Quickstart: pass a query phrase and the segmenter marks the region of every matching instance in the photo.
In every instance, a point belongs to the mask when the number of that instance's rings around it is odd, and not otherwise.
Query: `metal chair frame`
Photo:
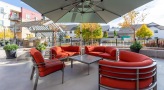
[[[34,84],[33,90],[37,90],[37,85],[39,77],[39,72],[38,68],[41,67],[45,66],[45,63],[37,63],[34,61],[34,57],[32,60],[33,63],[32,70],[30,78],[30,80],[33,80],[34,74],[35,72],[36,74],[36,76]],[[63,69],[61,69],[62,73],[62,85],[64,82],[64,67],[63,65]],[[64,62],[62,62],[63,64],[64,65]],[[56,62],[58,61],[53,61]],[[58,69],[58,71],[59,71],[59,70]]]

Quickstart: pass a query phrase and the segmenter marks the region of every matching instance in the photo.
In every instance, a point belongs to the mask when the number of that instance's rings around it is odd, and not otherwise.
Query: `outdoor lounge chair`
[[[128,51],[120,51],[120,60],[117,62],[112,62],[108,60],[100,60],[99,63],[99,90],[100,90],[100,87],[106,88],[112,90],[157,90],[157,72],[156,61],[155,61],[148,57],[144,55]]]
[[[34,48],[33,47],[30,51],[30,53],[33,58],[33,67],[30,79],[32,80],[34,75],[35,69],[36,71],[36,77],[34,86],[33,90],[37,90],[37,85],[39,77],[39,76],[42,77],[46,76],[54,72],[61,70],[62,72],[62,84],[64,80],[64,65],[65,67],[64,63],[57,59],[49,60],[44,60],[43,56],[42,55],[39,51]]]

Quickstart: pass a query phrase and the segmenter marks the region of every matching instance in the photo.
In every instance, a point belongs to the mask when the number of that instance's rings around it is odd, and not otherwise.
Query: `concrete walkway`
[[[98,68],[97,63],[91,64],[90,69],[90,75],[87,75],[87,65],[81,63],[75,62],[73,69],[71,69],[70,64],[70,62],[66,62],[65,75],[65,80],[64,84],[61,84],[61,73],[60,71],[39,79],[38,88],[37,90],[98,90]],[[16,61],[12,61],[15,63],[10,63],[0,64],[0,90],[32,90],[34,82],[35,81],[30,81],[31,67],[31,61],[27,60],[22,61],[21,59],[20,61],[14,62]],[[157,61],[158,67],[158,76],[157,74],[158,80],[158,90],[164,90],[164,59],[154,58],[153,59]],[[102,89],[100,90],[104,90],[106,89]],[[0,60],[2,60],[1,58]],[[12,62],[11,60],[10,62]]]

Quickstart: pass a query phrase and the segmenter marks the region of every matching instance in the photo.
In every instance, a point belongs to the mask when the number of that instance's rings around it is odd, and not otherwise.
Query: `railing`
[[[90,45],[97,45],[106,46],[110,46],[125,47],[129,47],[133,42],[133,40],[127,39],[123,40],[119,38],[104,38],[106,39],[102,38],[104,39],[95,39],[87,41],[83,40],[82,44],[83,46]],[[50,39],[46,40],[48,44],[49,47],[53,46],[53,44],[54,43],[54,45],[57,46],[78,46],[76,45],[80,46],[80,38],[72,38],[68,39],[64,38],[61,42],[59,39],[56,39],[56,43],[55,44],[54,41],[51,40],[53,39]],[[164,48],[164,39],[151,39],[147,40],[136,40],[138,41],[143,45],[147,47],[151,47]],[[19,44],[22,42],[20,40],[17,44],[21,45],[23,44]]]
[[[133,40],[131,39],[126,39],[122,40],[121,38],[103,38],[101,39],[93,39],[93,41],[91,40],[87,41],[83,40],[83,46],[90,45],[95,45],[108,46],[112,46],[125,47],[129,47],[133,42]],[[136,40],[138,41],[143,45],[145,45],[147,47],[160,47],[164,48],[164,39],[150,39],[148,40]],[[71,45],[75,46],[76,45],[80,45],[80,38],[71,38],[69,39],[64,39],[61,41],[57,41],[57,45],[60,46]]]

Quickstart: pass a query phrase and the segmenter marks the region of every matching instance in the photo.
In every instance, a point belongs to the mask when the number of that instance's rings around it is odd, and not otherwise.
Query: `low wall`
[[[145,48],[141,49],[139,53],[146,55],[150,57],[160,58],[164,58],[164,50],[160,50],[150,49],[143,49]],[[130,49],[128,48],[120,48],[120,50],[126,50],[130,51]]]

